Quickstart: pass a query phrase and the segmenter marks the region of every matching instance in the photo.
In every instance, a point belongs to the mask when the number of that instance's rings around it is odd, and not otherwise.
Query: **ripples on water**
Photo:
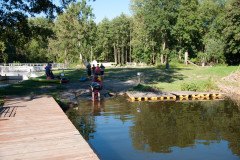
[[[206,159],[216,160],[225,159],[240,159],[240,112],[237,105],[229,100],[216,101],[194,102],[158,102],[154,103],[148,102],[128,102],[125,97],[114,98],[106,99],[100,102],[95,102],[84,100],[80,101],[77,110],[71,109],[66,112],[76,127],[84,137],[104,160],[122,160],[161,159],[182,159],[186,160],[199,159],[199,160]]]

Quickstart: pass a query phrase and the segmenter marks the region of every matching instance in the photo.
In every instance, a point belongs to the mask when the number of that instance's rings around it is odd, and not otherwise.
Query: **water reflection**
[[[105,100],[100,102],[84,101],[79,102],[78,110],[71,109],[67,111],[69,117],[80,132],[95,148],[104,159],[152,159],[160,156],[164,159],[170,159],[177,155],[181,156],[176,159],[185,159],[189,156],[190,152],[194,153],[203,158],[220,159],[224,159],[220,155],[225,153],[226,158],[231,159],[240,157],[240,113],[237,105],[228,100],[220,101],[198,102],[185,102],[181,103],[173,102],[159,102],[155,103],[147,102],[127,102],[124,97]],[[201,152],[204,151],[204,158]],[[214,156],[211,154],[214,150]],[[233,157],[237,154],[239,157]],[[121,157],[116,158],[116,155]]]

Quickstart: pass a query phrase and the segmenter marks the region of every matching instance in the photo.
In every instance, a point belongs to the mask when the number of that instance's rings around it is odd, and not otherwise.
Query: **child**
[[[92,82],[91,86],[92,96],[92,100],[94,101],[96,93],[98,98],[100,101],[100,90],[102,90],[102,88],[101,77],[96,75],[95,75]]]

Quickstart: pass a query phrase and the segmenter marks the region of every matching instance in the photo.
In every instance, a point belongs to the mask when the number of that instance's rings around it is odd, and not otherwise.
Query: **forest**
[[[93,10],[86,0],[77,1],[69,0],[62,0],[59,6],[50,0],[0,0],[0,63],[34,63],[47,62],[71,64],[76,64],[83,63],[83,60],[91,61],[95,60],[103,62],[114,62],[117,64],[122,65],[133,62],[143,62],[150,65],[160,65],[167,62],[180,63],[187,63],[187,60],[199,65],[203,62],[210,65],[224,64],[229,65],[239,65],[240,61],[240,0],[131,0],[130,5],[132,16],[128,16],[123,13],[111,20],[104,18],[98,25],[94,21],[95,16],[92,12]],[[45,17],[36,17],[40,13],[44,13]]]

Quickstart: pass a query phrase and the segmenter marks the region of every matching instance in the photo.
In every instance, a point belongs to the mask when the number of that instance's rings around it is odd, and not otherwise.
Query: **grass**
[[[170,64],[170,69],[166,70],[165,68],[161,67],[130,68],[107,68],[105,71],[105,75],[104,80],[114,80],[125,81],[134,79],[138,79],[137,73],[140,72],[142,73],[141,78],[141,85],[133,89],[140,90],[150,90],[154,88],[157,88],[161,90],[174,90],[176,91],[181,90],[184,84],[197,84],[198,89],[196,90],[202,91],[206,91],[210,88],[215,88],[215,82],[224,83],[230,83],[228,82],[224,82],[220,79],[226,76],[238,69],[238,66],[233,66],[203,67],[194,67],[190,66],[178,68],[171,68]],[[52,95],[59,104],[65,105],[65,102],[60,102],[59,96],[59,92],[65,90],[66,88],[63,83],[62,85],[58,84],[45,83],[29,81],[25,81],[18,84],[11,85],[6,87],[0,87],[0,106],[3,106],[5,96],[18,95],[28,95],[45,94]],[[80,77],[87,76],[86,69],[73,69],[69,70],[64,70],[65,75],[69,82],[78,82]],[[38,93],[42,88],[46,88],[51,86],[51,93]],[[64,72],[62,70],[53,71],[55,75],[60,75],[61,72]],[[238,85],[238,83],[235,84]]]

